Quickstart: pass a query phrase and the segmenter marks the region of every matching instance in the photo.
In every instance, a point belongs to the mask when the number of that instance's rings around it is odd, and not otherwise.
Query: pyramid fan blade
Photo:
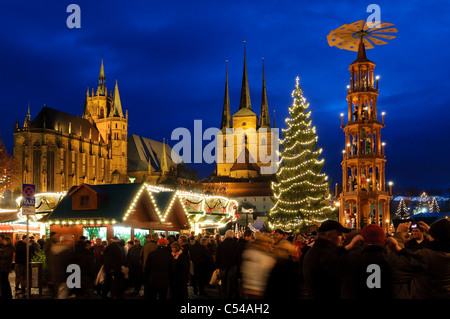
[[[364,25],[364,31],[367,31],[373,28],[379,28],[379,26],[383,23],[380,21],[367,21]]]
[[[391,23],[382,23],[380,20],[379,22],[377,21],[375,25],[372,25],[374,26],[370,29],[379,29],[389,27],[395,25]]]
[[[395,28],[392,28],[388,29],[383,29],[379,30],[371,31],[371,33],[396,33],[399,31]]]
[[[360,20],[351,24],[352,27],[357,27],[357,30],[354,31],[357,31],[363,30],[363,29],[365,22],[365,20]]]
[[[394,39],[396,37],[391,35],[377,34],[372,34],[371,32],[371,36],[382,38],[390,40],[390,39]]]
[[[365,49],[373,49],[374,47],[374,45],[366,38],[364,38]]]
[[[384,45],[389,43],[384,41],[383,41],[374,37],[368,37],[368,39],[370,39],[374,44],[379,45]]]

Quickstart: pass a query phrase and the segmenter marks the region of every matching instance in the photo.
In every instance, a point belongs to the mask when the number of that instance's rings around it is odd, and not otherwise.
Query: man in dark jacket
[[[127,263],[129,270],[129,280],[130,284],[134,289],[134,293],[137,294],[140,292],[142,284],[143,270],[141,255],[142,248],[141,241],[137,238],[135,238],[133,246],[130,247],[127,254]]]
[[[208,239],[204,238],[200,239],[196,236],[195,244],[190,247],[190,259],[192,260],[194,267],[194,273],[192,277],[192,282],[193,290],[195,295],[205,295],[205,287],[209,280],[212,273],[212,269],[211,269],[213,261],[211,253],[208,250],[207,245]]]
[[[103,263],[105,275],[104,287],[103,294],[103,298],[107,298],[107,295],[110,290],[112,300],[113,299],[122,298],[124,293],[125,285],[125,281],[124,274],[121,268],[126,265],[126,258],[123,247],[121,246],[120,239],[116,237],[114,237],[110,244],[104,249],[103,256]]]
[[[167,248],[168,242],[166,239],[162,238],[158,240],[157,249],[149,253],[148,257],[145,264],[144,277],[145,282],[144,285],[144,297],[148,299],[167,299],[168,290],[170,283],[173,259]]]
[[[412,228],[412,238],[405,243],[405,248],[411,250],[411,251],[415,251],[419,249],[427,248],[430,242],[430,241],[425,235],[424,229],[420,227],[420,223],[417,227]]]
[[[9,281],[9,275],[13,258],[14,252],[14,248],[11,242],[11,238],[5,237],[2,241],[2,245],[0,248],[0,285],[1,295],[0,299],[12,299],[11,285]]]
[[[15,248],[15,256],[14,260],[15,264],[15,289],[16,293],[26,293],[26,272],[27,254],[27,250],[28,240],[26,235],[22,236],[22,240],[17,242]]]
[[[86,248],[86,240],[80,240],[75,243],[74,250],[69,258],[69,263],[78,265],[80,267],[81,275],[80,281],[81,287],[73,290],[78,298],[89,299],[93,297],[94,286],[96,275],[95,271],[94,258],[92,254],[88,248]]]
[[[336,274],[325,267],[322,261],[322,257],[334,251],[345,248],[341,247],[343,243],[343,233],[348,233],[352,230],[343,227],[340,223],[332,220],[324,221],[318,230],[318,237],[312,247],[305,256],[303,263],[303,276],[305,283],[305,297],[309,299],[339,299],[341,290],[341,283],[340,279]]]
[[[234,239],[233,230],[227,230],[225,234],[225,238],[222,242],[218,244],[216,256],[216,269],[219,269],[222,283],[220,288],[221,290],[221,297],[224,299],[235,299],[239,297],[238,282],[238,272],[239,254],[236,240]]]

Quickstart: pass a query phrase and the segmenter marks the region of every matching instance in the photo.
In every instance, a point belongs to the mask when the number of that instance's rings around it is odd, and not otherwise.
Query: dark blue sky
[[[411,186],[442,189],[450,187],[450,149],[447,136],[450,117],[450,69],[449,65],[450,7],[448,0],[424,1],[287,1],[283,0],[145,1],[106,0],[36,1],[15,0],[0,2],[0,103],[2,110],[0,125],[1,136],[9,151],[13,146],[13,127],[16,119],[23,123],[29,101],[33,119],[44,105],[76,115],[81,115],[87,87],[96,87],[101,58],[104,60],[107,86],[110,91],[117,78],[123,107],[129,114],[129,133],[159,140],[170,137],[176,127],[193,128],[194,119],[203,120],[203,128],[220,126],[225,81],[225,60],[228,59],[230,94],[232,113],[238,110],[243,64],[243,40],[247,40],[247,62],[252,104],[258,115],[261,99],[262,57],[265,58],[266,83],[270,113],[276,110],[277,126],[282,126],[287,113],[296,76],[313,111],[312,118],[317,130],[325,161],[324,171],[331,177],[332,184],[341,182],[341,162],[345,136],[340,128],[340,113],[346,112],[346,89],[349,79],[348,65],[356,59],[356,53],[329,47],[326,38],[330,31],[346,23],[368,18],[367,6],[374,2],[381,7],[381,21],[394,23],[399,32],[389,44],[367,51],[368,58],[377,64],[374,72],[380,75],[378,110],[386,112],[386,128],[382,130],[382,138],[386,143],[386,180],[403,187]],[[68,29],[66,7],[73,2],[81,7],[81,29]],[[209,174],[215,168],[210,166],[200,172]]]

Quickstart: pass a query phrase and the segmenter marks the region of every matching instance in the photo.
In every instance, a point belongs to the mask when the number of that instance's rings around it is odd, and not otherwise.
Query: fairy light
[[[278,152],[280,159],[278,163],[279,169],[276,174],[277,182],[271,182],[275,203],[269,212],[269,226],[291,229],[304,222],[311,222],[316,223],[326,219],[322,216],[335,210],[335,207],[327,204],[331,197],[325,194],[328,184],[328,176],[318,171],[324,165],[324,159],[317,158],[323,153],[321,148],[315,149],[318,138],[315,126],[312,126],[311,111],[300,87],[298,76],[292,95],[294,102],[289,108],[290,118],[285,119],[286,129],[282,129],[283,137],[279,142],[283,146],[282,153]],[[300,217],[299,213],[309,217],[305,218]]]

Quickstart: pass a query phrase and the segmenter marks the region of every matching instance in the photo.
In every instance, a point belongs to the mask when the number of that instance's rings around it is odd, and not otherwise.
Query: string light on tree
[[[280,141],[280,158],[279,169],[276,175],[276,181],[271,184],[274,196],[274,205],[269,213],[269,226],[274,229],[279,228],[289,231],[299,228],[306,224],[320,223],[326,220],[326,216],[333,211],[334,207],[325,202],[330,198],[327,194],[329,184],[327,175],[321,172],[324,165],[324,159],[319,159],[323,149],[317,147],[318,138],[316,128],[312,126],[311,111],[299,83],[299,79],[297,76],[295,87],[292,94],[293,103],[289,108],[289,118],[285,119],[286,128],[281,130],[283,137]]]

